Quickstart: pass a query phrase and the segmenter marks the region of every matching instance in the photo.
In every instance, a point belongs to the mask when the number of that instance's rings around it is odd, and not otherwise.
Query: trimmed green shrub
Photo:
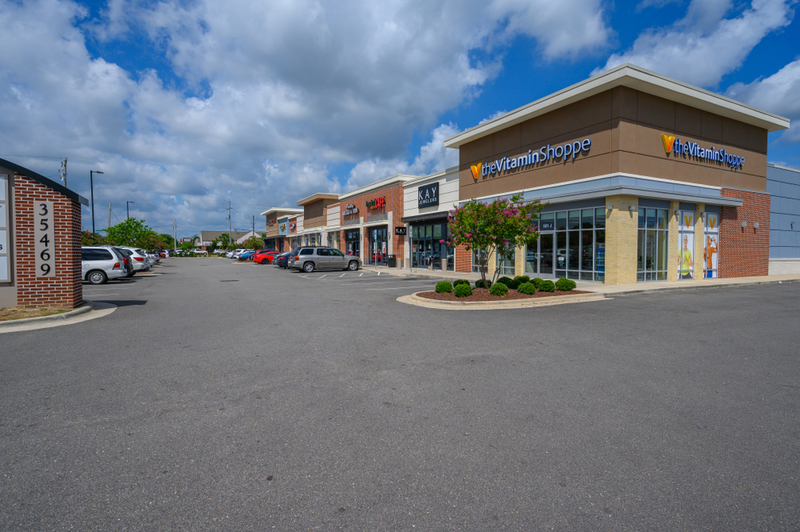
[[[490,294],[497,296],[503,296],[507,295],[509,290],[507,286],[503,283],[499,281],[490,288]]]
[[[512,279],[506,276],[502,276],[504,277],[501,277],[495,282],[500,283],[501,283],[507,286],[507,288],[512,281]]]
[[[525,282],[527,283],[522,283],[517,289],[519,293],[526,294],[531,294],[531,295],[536,293],[536,287],[533,283],[529,282]]]
[[[541,288],[540,286],[543,281],[543,279],[539,278],[535,278],[531,280],[531,284],[532,282],[538,290],[539,289]]]
[[[555,286],[555,285],[552,281],[548,280],[542,280],[538,287],[539,290],[545,292],[554,292],[556,287]]]
[[[473,292],[472,288],[469,283],[464,284],[459,284],[455,286],[454,291],[455,296],[460,298],[470,296]]]
[[[453,282],[453,286],[455,289],[455,287],[460,285],[465,284],[469,285],[471,283],[467,280],[463,279],[460,279]]]
[[[559,278],[555,284],[556,288],[560,291],[571,291],[576,287],[576,283],[572,280],[564,278]]]
[[[526,275],[521,275],[523,276],[516,276],[514,280],[519,282],[520,285],[526,283],[530,282],[530,277]]]
[[[436,284],[435,291],[437,293],[446,293],[453,292],[453,287],[451,283],[447,281],[441,281]]]
[[[486,280],[485,283],[481,280],[477,280],[475,283],[475,288],[490,288],[492,284],[491,280]]]

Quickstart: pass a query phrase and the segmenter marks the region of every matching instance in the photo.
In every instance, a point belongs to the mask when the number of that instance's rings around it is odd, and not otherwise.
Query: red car
[[[276,250],[257,250],[253,256],[253,261],[262,264],[267,264],[271,263],[274,258],[280,252]]]

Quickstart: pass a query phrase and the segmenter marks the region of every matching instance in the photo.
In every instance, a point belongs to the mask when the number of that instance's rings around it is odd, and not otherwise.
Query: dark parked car
[[[275,256],[272,262],[276,267],[283,268],[287,268],[288,257],[291,252],[284,252]]]
[[[122,256],[124,263],[125,269],[127,273],[126,277],[131,277],[135,275],[136,272],[133,263],[132,252],[125,248],[117,247],[113,248]]]

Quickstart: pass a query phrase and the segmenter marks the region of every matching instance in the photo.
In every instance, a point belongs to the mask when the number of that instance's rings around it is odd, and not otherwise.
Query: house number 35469
[[[36,277],[40,278],[55,277],[55,253],[54,206],[54,202],[50,201],[34,201],[34,217],[35,261]]]

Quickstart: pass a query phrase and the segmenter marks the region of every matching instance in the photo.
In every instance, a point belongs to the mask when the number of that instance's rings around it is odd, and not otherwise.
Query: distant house
[[[195,247],[209,252],[213,251],[212,243],[220,237],[221,235],[230,233],[227,231],[201,231],[199,238],[196,238],[194,242]],[[231,235],[235,243],[239,244],[244,242],[253,235],[253,231],[233,231]]]

